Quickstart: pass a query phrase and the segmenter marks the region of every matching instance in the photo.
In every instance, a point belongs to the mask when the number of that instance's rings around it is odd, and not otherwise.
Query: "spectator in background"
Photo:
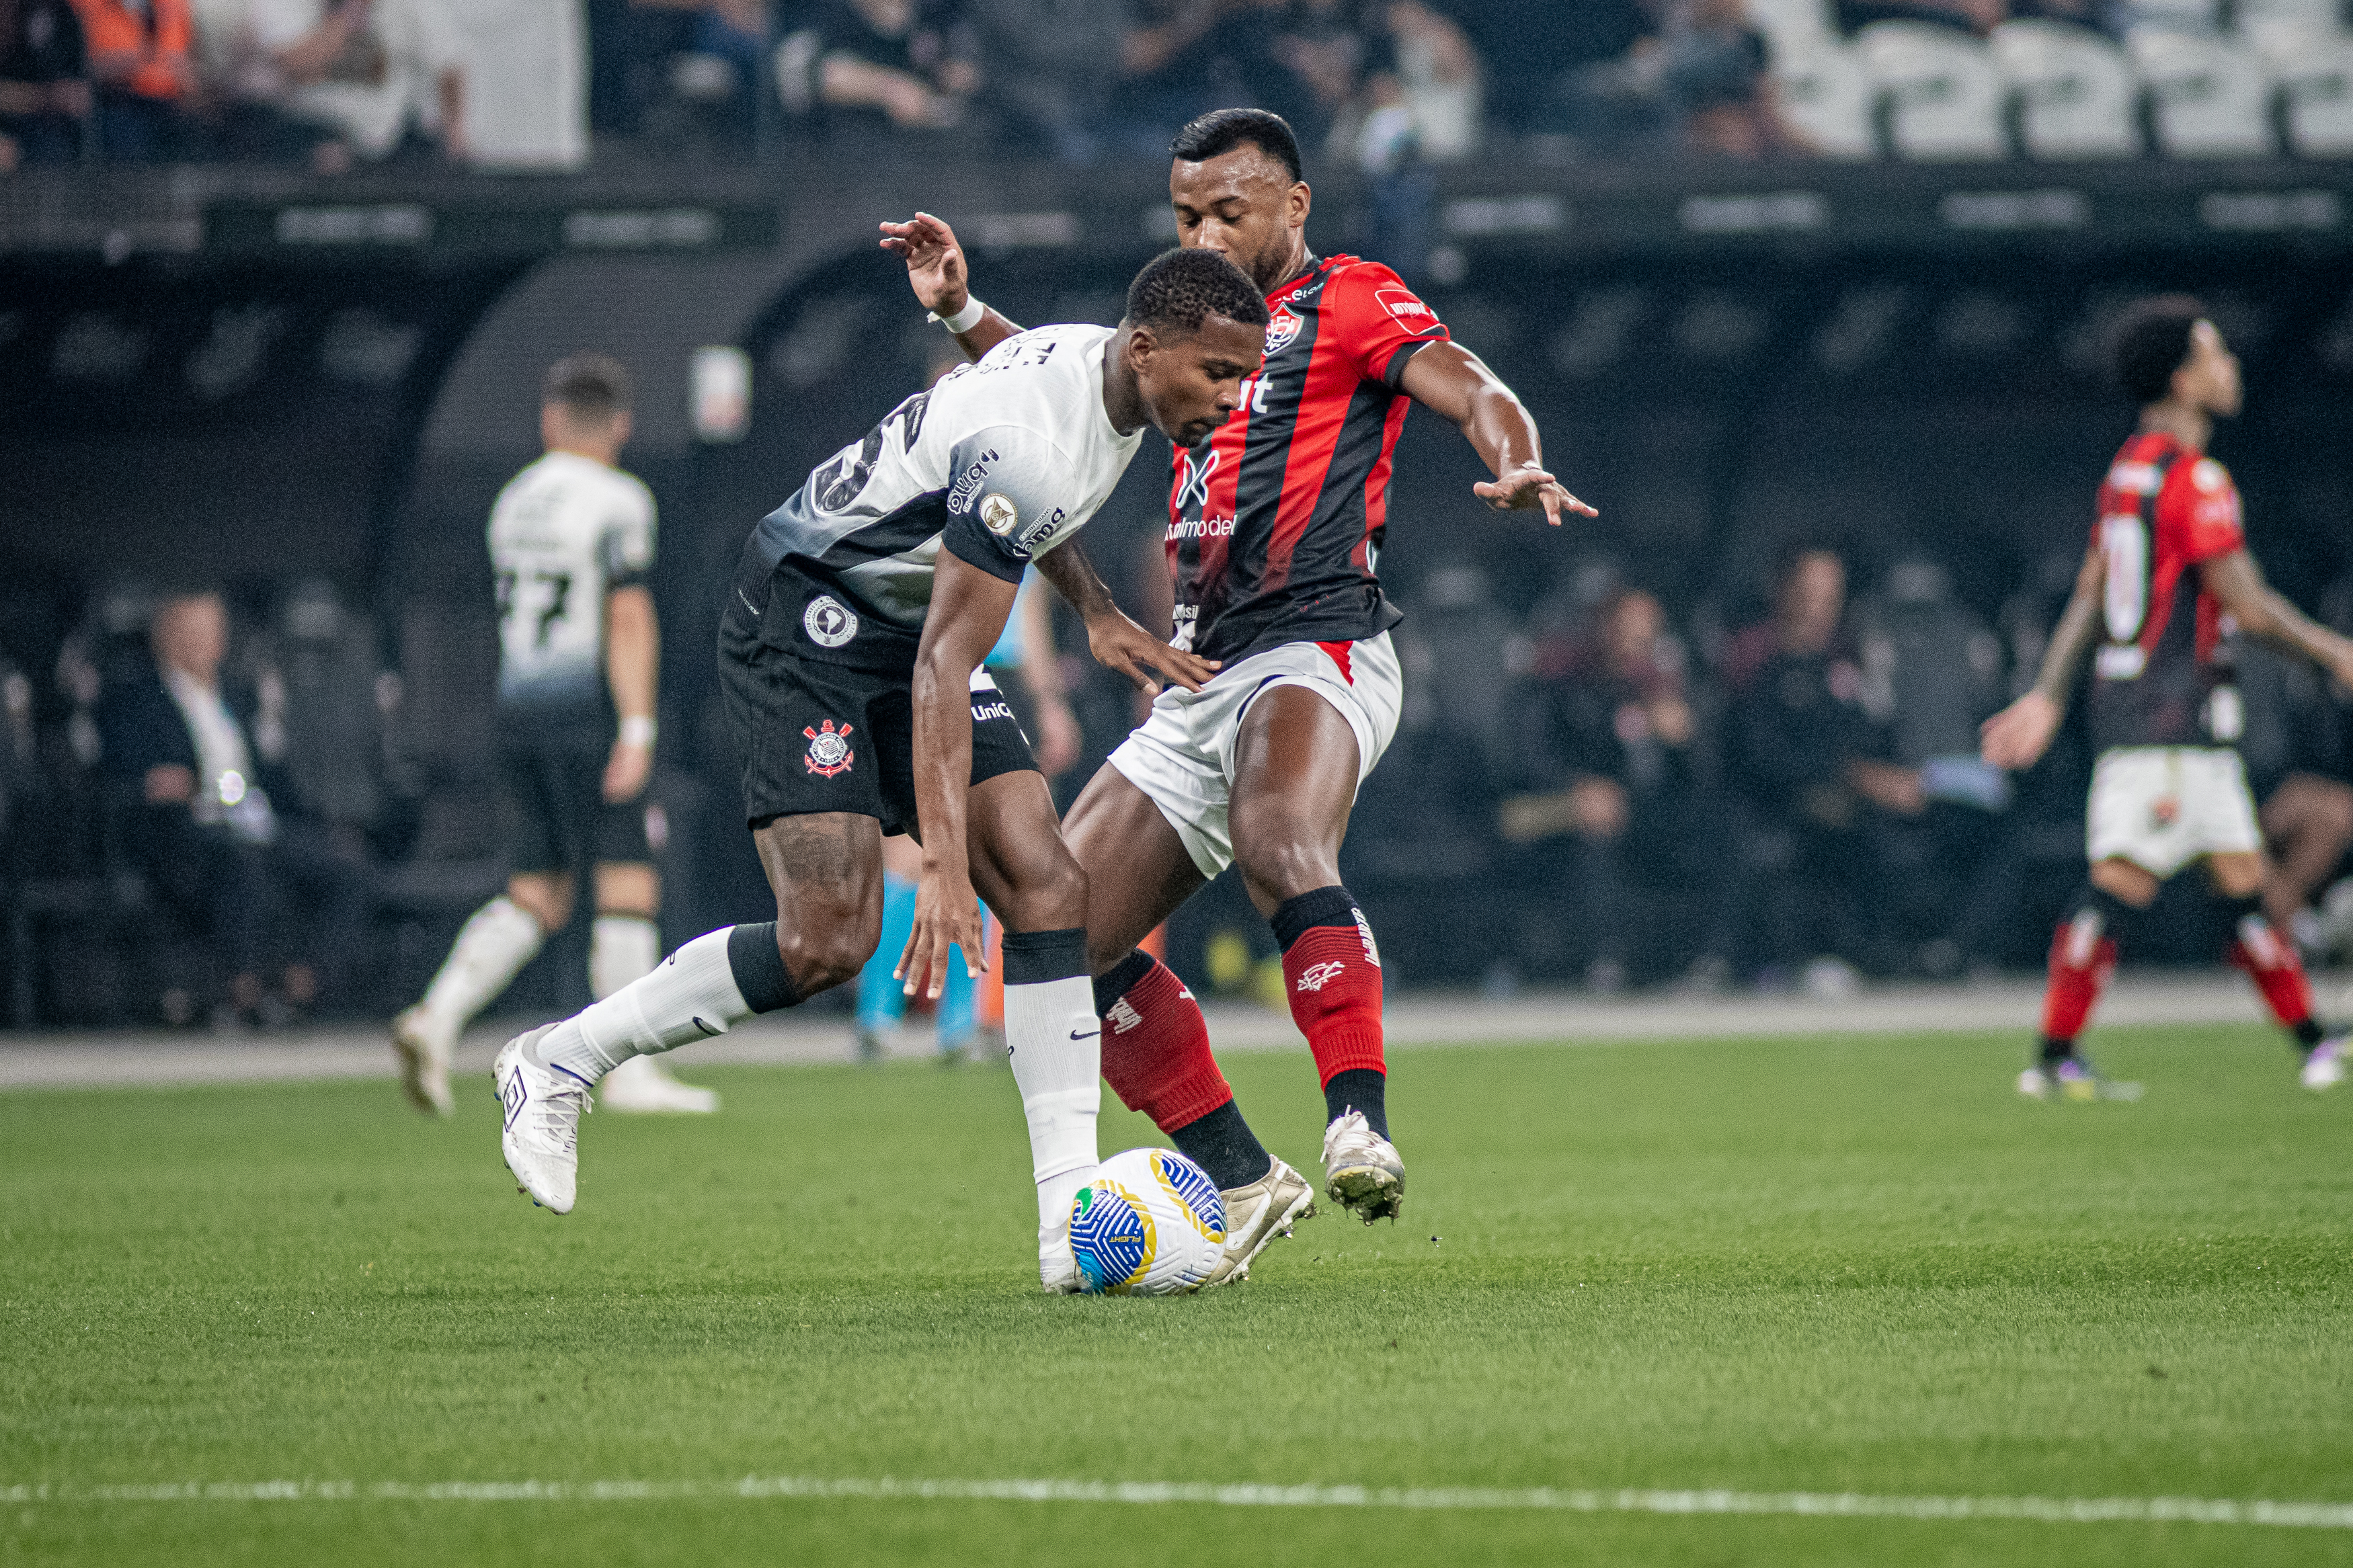
[[[0,174],[21,164],[69,163],[80,155],[93,101],[81,23],[69,0],[0,0]]]
[[[1570,889],[1587,960],[1586,984],[1596,992],[1611,993],[1627,984],[1638,945],[1657,946],[1635,906],[1634,889],[1681,887],[1690,880],[1692,852],[1701,842],[1694,751],[1699,725],[1685,691],[1683,649],[1665,635],[1664,613],[1651,594],[1621,589],[1600,606],[1593,635],[1573,646],[1559,668],[1540,668],[1521,721],[1525,748],[1520,793],[1503,801],[1497,825],[1505,841],[1528,847],[1514,859],[1533,898],[1556,889]]]
[[[1314,116],[1313,94],[1278,57],[1276,44],[1284,8],[1261,0],[1134,0],[1131,22],[1121,42],[1113,133],[1116,144],[1137,154],[1166,155],[1171,129],[1219,107],[1248,103],[1286,115]]]
[[[665,91],[685,101],[727,106],[739,134],[749,134],[770,26],[767,0],[629,0],[621,9],[615,48],[627,58],[617,75],[627,103],[624,129],[639,130],[645,110]]]
[[[1844,994],[1856,984],[1855,964],[1867,951],[1857,914],[1864,900],[1877,900],[1875,813],[1916,818],[1927,804],[1921,773],[1891,762],[1892,739],[1864,709],[1865,672],[1845,626],[1846,572],[1842,558],[1828,547],[1802,546],[1788,552],[1777,575],[1774,619],[1736,637],[1725,661],[1730,697],[1725,718],[1725,771],[1738,824],[1716,948],[1729,952],[1743,945],[1768,979],[1806,957],[1805,985],[1819,994]]]
[[[94,113],[100,152],[110,161],[126,163],[169,162],[194,155],[197,129],[191,114],[198,90],[193,59],[194,28],[187,0],[73,0],[80,23],[95,90]]]
[[[1118,60],[1125,27],[1125,7],[1101,0],[969,0],[965,9],[973,27],[987,102],[1008,143],[1024,151],[1047,152],[1070,162],[1092,162],[1102,154],[1113,75],[1105,63]]]
[[[1604,151],[1667,150],[1755,160],[1777,153],[1804,152],[1804,142],[1779,115],[1769,69],[1769,47],[1762,32],[1750,23],[1743,0],[1665,0],[1657,31],[1640,39],[1624,57],[1572,74],[1560,91],[1565,129],[1589,145]]]
[[[1923,22],[1982,35],[2009,18],[2012,9],[2009,0],[1838,0],[1836,15],[1841,25],[1848,33],[1874,22],[1894,20]]]
[[[341,149],[314,154],[321,167],[346,166],[353,158],[379,161],[405,147],[435,147],[448,159],[461,162],[467,154],[464,44],[441,0],[242,0],[247,94],[294,121],[321,129]]]
[[[789,108],[814,112],[833,125],[944,130],[959,124],[982,80],[976,60],[977,44],[955,5],[936,0],[828,0],[809,26],[796,30],[780,51],[780,89]]]
[[[2238,651],[2233,677],[2246,712],[2241,749],[2269,853],[2263,896],[2265,914],[2276,930],[2290,932],[2308,959],[2326,959],[2351,933],[2340,928],[2350,910],[2339,907],[2327,920],[2312,906],[2353,847],[2353,721],[2340,694],[2316,668],[2252,642]]]
[[[121,850],[164,903],[193,921],[216,942],[232,978],[221,1020],[269,1024],[289,1021],[317,1000],[321,977],[311,953],[352,955],[360,950],[364,892],[363,868],[326,851],[282,817],[274,800],[290,797],[280,772],[221,691],[220,672],[228,644],[228,615],[220,595],[206,591],[165,598],[153,612],[149,637],[154,662],[107,696],[99,714],[104,767],[117,793],[113,815]],[[310,952],[284,962],[282,920],[290,893],[305,894],[317,911],[305,924]],[[268,990],[263,976],[273,958],[280,958],[278,990]]]

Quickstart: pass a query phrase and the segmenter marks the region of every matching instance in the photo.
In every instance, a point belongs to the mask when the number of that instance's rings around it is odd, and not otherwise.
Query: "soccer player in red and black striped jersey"
[[[2205,453],[2217,417],[2237,415],[2242,399],[2240,366],[2198,300],[2171,296],[2142,301],[2125,313],[2116,337],[2116,372],[2124,390],[2144,407],[2139,429],[2115,458],[2100,491],[2098,522],[2073,595],[2052,641],[2035,688],[1985,724],[1983,757],[2001,768],[2031,767],[2051,742],[2084,657],[2095,648],[2089,715],[2097,754],[2087,816],[2089,875],[2052,940],[2039,1059],[2020,1076],[2021,1093],[2091,1100],[2110,1089],[2077,1052],[2076,1040],[2118,956],[2118,933],[2154,901],[2161,882],[2200,858],[2235,916],[2231,953],[2304,1054],[2303,1082],[2320,1090],[2343,1079],[2342,1043],[2314,1019],[2312,992],[2292,941],[2271,927],[2259,900],[2264,868],[2261,837],[2237,746],[2243,726],[2242,702],[2230,677],[2232,639],[2250,635],[2305,658],[2353,685],[2353,642],[2311,622],[2266,584],[2245,547],[2239,495],[2226,469]]]
[[[1314,1053],[1326,1100],[1325,1187],[1366,1220],[1398,1213],[1405,1175],[1386,1120],[1379,954],[1371,928],[1338,875],[1337,854],[1357,788],[1395,734],[1402,687],[1388,633],[1401,617],[1377,582],[1392,456],[1411,401],[1457,426],[1496,477],[1472,488],[1490,508],[1595,514],[1545,470],[1537,426],[1518,399],[1388,268],[1345,256],[1317,257],[1304,240],[1311,197],[1290,126],[1268,111],[1229,109],[1196,120],[1174,140],[1171,192],[1181,245],[1225,253],[1264,289],[1271,313],[1266,361],[1242,407],[1207,440],[1175,454],[1166,545],[1177,606],[1175,641],[1217,668],[1200,689],[1169,689],[1074,805],[1064,832],[1090,879],[1089,946],[1103,1026],[1104,1074],[1127,1106],[1145,1111],[1226,1191],[1230,1238],[1221,1279],[1240,1277],[1259,1247],[1311,1207],[1312,1188],[1251,1135],[1212,1056],[1203,1015],[1176,977],[1136,945],[1196,889],[1235,862],[1282,945],[1291,1010]],[[923,216],[885,228],[885,246],[905,256],[917,294],[975,355],[1017,328],[969,295],[963,259],[945,224]],[[1116,615],[1098,578],[1076,556],[1047,574],[1094,626]]]

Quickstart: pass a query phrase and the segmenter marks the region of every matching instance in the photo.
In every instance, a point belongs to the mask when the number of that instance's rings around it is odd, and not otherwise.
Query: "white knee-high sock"
[[[470,916],[420,1003],[421,1009],[454,1035],[501,993],[543,945],[545,937],[536,919],[501,894]]]
[[[1005,1026],[1012,1068],[1030,1133],[1042,1243],[1066,1224],[1073,1198],[1096,1171],[1101,1062],[1100,1027],[1085,963],[1084,931],[1007,932],[1001,948],[1005,973]]]
[[[602,1001],[654,970],[661,959],[659,931],[651,918],[634,914],[602,913],[596,916],[592,925],[589,974],[593,997]]]
[[[648,973],[560,1025],[541,1039],[534,1050],[541,1062],[592,1083],[620,1063],[634,1057],[661,1053],[696,1040],[716,1037],[752,1014],[731,968],[729,950],[732,927],[691,941]]]

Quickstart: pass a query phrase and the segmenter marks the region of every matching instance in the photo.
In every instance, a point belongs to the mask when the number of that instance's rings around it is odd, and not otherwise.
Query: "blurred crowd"
[[[1494,604],[1479,568],[1445,567],[1422,584],[1398,635],[1409,672],[1408,710],[1396,752],[1369,784],[1352,841],[1351,887],[1392,889],[1400,912],[1382,911],[1385,943],[1409,941],[1399,925],[1421,923],[1441,969],[1504,990],[1528,981],[1614,992],[1632,984],[1848,993],[1866,979],[1947,980],[2035,966],[2058,903],[2083,876],[2087,742],[2073,732],[2033,773],[2012,777],[1978,761],[1978,726],[2031,681],[2073,571],[2067,560],[1989,617],[1957,597],[1945,565],[1926,557],[1898,558],[1858,587],[1838,547],[1801,544],[1781,555],[1767,600],[1745,616],[1717,601],[1698,605],[1679,628],[1657,596],[1595,566],[1518,621]],[[2316,963],[2337,956],[2353,934],[2353,882],[2333,895],[2353,848],[2353,694],[2332,692],[2288,659],[2252,647],[2239,656],[2250,721],[2245,753],[2277,864],[2266,901]],[[2353,583],[2328,603],[2338,623],[2353,618]],[[1461,951],[1443,955],[1446,931],[1462,933]]]
[[[1978,724],[2031,679],[2073,573],[2067,561],[1986,616],[1957,595],[1943,564],[1916,555],[1866,568],[1822,544],[1788,548],[1754,604],[1711,597],[1677,613],[1604,563],[1581,566],[1524,615],[1501,606],[1482,567],[1449,564],[1401,586],[1408,702],[1394,751],[1366,787],[1347,848],[1348,878],[1382,925],[1385,950],[1407,984],[1783,990],[1840,994],[1870,979],[1944,979],[2034,969],[2059,903],[2082,879],[2086,743],[2073,734],[2033,773],[2010,777],[1977,760]],[[0,883],[8,914],[8,1018],[269,1026],[313,1013],[381,1014],[420,981],[461,919],[504,879],[493,793],[459,765],[483,703],[446,665],[463,638],[438,620],[388,638],[322,582],[238,594],[106,592],[93,597],[47,669],[0,663]],[[2266,895],[2273,919],[2319,962],[2353,950],[2353,701],[2293,661],[2248,648],[2237,670],[2249,717],[2244,752],[2277,866]],[[1074,708],[1110,715],[1091,755],[1113,743],[1133,693],[1078,656],[1060,660]],[[689,821],[691,777],[658,772],[649,826],[659,854]],[[2332,620],[2353,620],[2351,582],[2326,600]],[[2193,930],[2178,961],[2203,957]],[[2168,897],[2201,897],[2191,878]]]
[[[2222,130],[2268,139],[2273,94],[2285,94],[2300,150],[2339,151],[2353,40],[2339,0],[0,0],[0,171],[25,163],[242,160],[307,163],[323,174],[395,158],[502,169],[580,168],[599,137],[723,158],[796,136],[839,141],[947,139],[962,148],[1080,161],[1164,153],[1170,129],[1209,109],[1245,102],[1282,111],[1328,157],[1377,174],[1466,158],[1499,131],[1556,157],[1679,153],[1727,158],[1907,153],[1916,110],[1922,155],[2008,153],[2010,104],[2027,117],[2022,150],[2038,151],[2036,119],[2048,104],[2062,153],[2119,155],[2140,150],[2137,93],[2153,94],[2163,148],[2168,103],[2180,100],[2189,136],[2243,97],[2265,124]]]

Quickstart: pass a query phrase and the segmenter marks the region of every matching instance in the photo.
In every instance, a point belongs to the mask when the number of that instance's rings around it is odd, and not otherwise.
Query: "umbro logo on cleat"
[[[501,1101],[505,1109],[504,1126],[511,1129],[527,1102],[527,1092],[521,1071],[511,1072],[502,1087]]]
[[[1338,977],[1345,971],[1345,963],[1334,961],[1315,964],[1302,972],[1296,985],[1297,992],[1319,992],[1328,984]]]

